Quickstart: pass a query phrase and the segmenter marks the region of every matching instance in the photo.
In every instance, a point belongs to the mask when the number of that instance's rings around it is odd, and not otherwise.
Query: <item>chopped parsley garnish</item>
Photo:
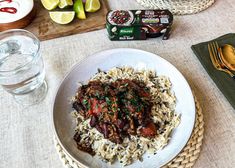
[[[110,115],[114,115],[114,112],[109,112]]]
[[[91,106],[89,102],[87,105],[86,103],[86,107],[89,111],[91,108]]]
[[[132,105],[137,106],[138,104],[138,100],[134,98],[130,100],[130,101]]]
[[[126,109],[123,109],[124,112],[128,117],[130,114],[129,110],[125,108]]]
[[[111,105],[112,104],[111,100],[107,97],[105,97],[105,100],[108,105]]]
[[[84,98],[82,102],[84,106],[85,105],[88,104],[88,101],[85,99]]]
[[[129,86],[128,85],[128,83],[124,84],[125,87]]]
[[[100,96],[99,92],[96,92],[95,95],[99,100]]]

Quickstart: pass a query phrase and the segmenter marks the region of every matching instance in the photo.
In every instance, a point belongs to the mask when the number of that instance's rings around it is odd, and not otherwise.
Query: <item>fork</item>
[[[219,53],[218,50],[219,46],[217,42],[212,42],[208,44],[208,49],[211,61],[213,65],[217,70],[222,71],[228,74],[234,79],[235,79],[235,74],[234,74],[228,69],[224,66],[219,57]]]

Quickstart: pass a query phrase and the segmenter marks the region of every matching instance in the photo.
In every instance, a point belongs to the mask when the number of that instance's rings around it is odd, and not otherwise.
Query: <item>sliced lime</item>
[[[62,9],[69,6],[71,6],[73,5],[73,0],[60,0],[60,2],[58,6],[60,6],[58,7]]]
[[[43,6],[48,10],[52,10],[56,8],[60,2],[59,0],[41,0]]]
[[[60,24],[67,24],[71,22],[74,18],[75,16],[75,12],[73,11],[52,11],[54,12],[49,12],[49,14],[52,20],[57,23]]]
[[[100,1],[98,0],[86,0],[85,7],[85,11],[88,12],[95,12],[99,10],[101,6],[100,3]]]
[[[73,9],[76,13],[76,16],[80,19],[86,19],[86,15],[84,9],[84,8],[82,0],[76,0],[74,4]]]

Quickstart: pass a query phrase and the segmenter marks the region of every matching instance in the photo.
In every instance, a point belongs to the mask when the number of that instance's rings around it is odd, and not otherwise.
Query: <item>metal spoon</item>
[[[219,57],[221,61],[224,65],[225,66],[229,69],[233,71],[235,71],[235,48],[233,46],[226,44],[225,45],[221,47],[218,49],[219,53]]]

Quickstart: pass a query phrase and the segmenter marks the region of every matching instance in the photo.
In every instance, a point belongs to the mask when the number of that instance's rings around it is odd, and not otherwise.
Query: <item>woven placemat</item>
[[[194,129],[189,141],[188,142],[184,148],[173,160],[163,167],[164,168],[189,168],[193,166],[198,158],[201,150],[202,143],[204,130],[204,126],[203,115],[202,110],[198,101],[195,96],[196,114],[196,123],[195,121]],[[57,138],[54,138],[56,149],[59,156],[61,160],[66,168],[83,168],[83,166],[76,162],[71,159],[63,150],[56,139]]]
[[[212,5],[215,1],[216,0],[136,0],[138,3],[147,8],[152,9],[166,9],[170,10],[173,14],[178,15],[192,14],[197,13],[206,9]]]

